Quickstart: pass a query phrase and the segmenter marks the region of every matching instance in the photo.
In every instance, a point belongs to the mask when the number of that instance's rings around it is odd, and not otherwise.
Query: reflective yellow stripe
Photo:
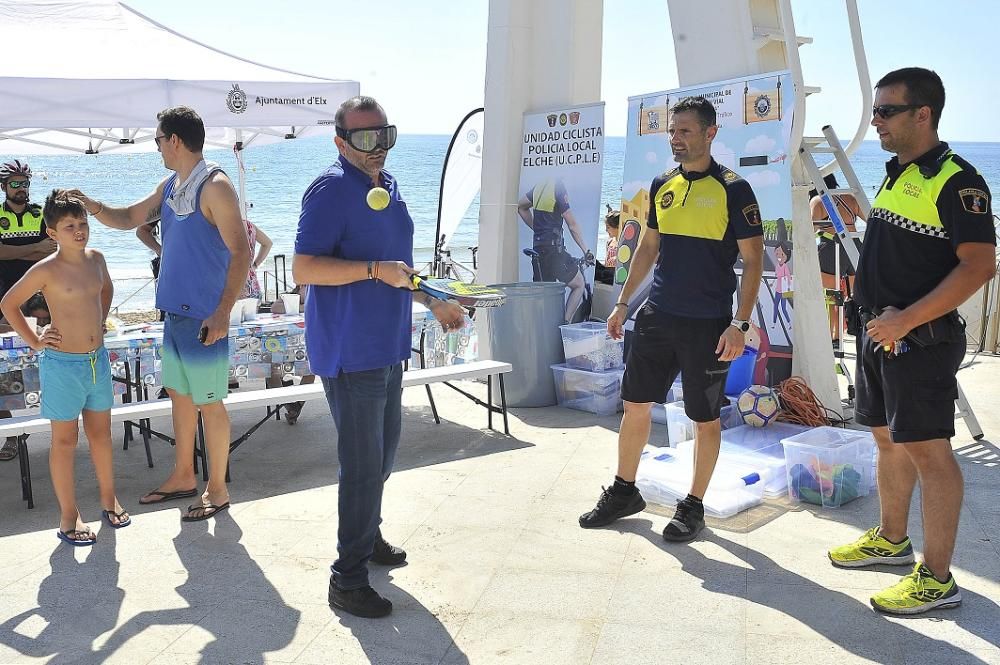
[[[0,206],[0,236],[15,237],[28,237],[38,235],[43,225],[43,219],[41,215],[35,215],[27,209],[21,217],[21,225],[18,224],[18,218],[16,214],[7,210]]]
[[[914,163],[909,164],[889,189],[884,184],[878,193],[872,205],[873,209],[883,209],[899,217],[889,217],[888,221],[908,230],[919,232],[929,235],[947,238],[938,212],[937,201],[944,186],[951,177],[962,170],[950,157],[942,165],[940,172],[932,178],[925,178]],[[897,223],[899,218],[912,224]],[[936,234],[932,229],[940,230]]]

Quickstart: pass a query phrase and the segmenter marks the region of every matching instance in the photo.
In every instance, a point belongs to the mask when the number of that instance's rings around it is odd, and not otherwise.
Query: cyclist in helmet
[[[46,234],[40,206],[29,203],[29,188],[32,174],[29,165],[19,160],[0,164],[0,186],[6,199],[0,208],[0,297],[27,272],[34,263],[55,251],[55,244]],[[17,437],[8,437],[0,449],[0,461],[9,461],[17,456]],[[0,418],[10,417],[10,411],[0,411]]]
[[[0,213],[0,295],[21,278],[33,264],[55,251],[55,244],[47,236],[42,219],[41,206],[29,202],[31,170],[27,163],[17,160],[0,164],[0,181],[5,197]]]

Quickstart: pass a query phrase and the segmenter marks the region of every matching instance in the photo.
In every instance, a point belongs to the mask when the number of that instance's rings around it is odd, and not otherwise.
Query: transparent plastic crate
[[[668,443],[672,448],[684,441],[694,440],[694,423],[685,413],[683,400],[666,404],[664,409],[665,413]],[[735,405],[735,399],[727,396],[727,403],[721,408],[720,415],[722,430],[742,426],[743,422]]]
[[[563,364],[551,366],[553,373],[558,405],[566,407],[586,411],[600,415],[612,415],[622,410],[621,385],[624,370],[614,370],[606,372],[592,372],[569,367]]]
[[[561,325],[560,329],[567,366],[588,371],[605,371],[621,369],[624,365],[624,339],[613,340],[607,331],[607,324],[600,322],[582,322],[580,323]]]
[[[868,495],[874,485],[874,441],[870,433],[824,426],[811,429],[782,440],[787,467],[788,493],[790,499],[831,508],[839,507],[859,497]]]
[[[761,503],[764,493],[767,470],[761,467],[734,460],[719,459],[703,501],[706,514],[722,518],[729,517]],[[641,456],[636,478],[636,484],[645,499],[662,505],[671,507],[688,494],[693,476],[693,450],[661,448],[645,450]]]

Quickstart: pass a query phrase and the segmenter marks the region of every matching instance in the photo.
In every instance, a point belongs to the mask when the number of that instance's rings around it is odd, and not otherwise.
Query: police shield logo
[[[664,194],[661,200],[661,208],[666,209],[670,207],[674,199],[674,192],[669,191]]]
[[[724,181],[727,183],[731,183],[739,179],[741,177],[733,171],[726,171],[723,176]]]
[[[759,226],[761,223],[760,213],[758,204],[753,204],[743,208],[742,212],[747,223],[752,226]]]
[[[987,214],[989,210],[989,199],[988,195],[985,191],[974,188],[967,188],[959,191],[959,195],[964,209],[967,212],[979,214]]]

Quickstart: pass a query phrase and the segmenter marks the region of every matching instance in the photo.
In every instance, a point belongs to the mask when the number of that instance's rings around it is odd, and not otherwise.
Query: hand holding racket
[[[377,279],[382,282],[390,286],[398,288],[413,289],[411,281],[411,276],[416,275],[418,271],[401,261],[379,261],[377,264]]]
[[[456,280],[424,278],[414,274],[410,276],[411,288],[420,290],[434,298],[442,300],[452,300],[465,307],[480,308],[497,307],[505,304],[506,296],[501,290],[482,285],[467,283]]]

